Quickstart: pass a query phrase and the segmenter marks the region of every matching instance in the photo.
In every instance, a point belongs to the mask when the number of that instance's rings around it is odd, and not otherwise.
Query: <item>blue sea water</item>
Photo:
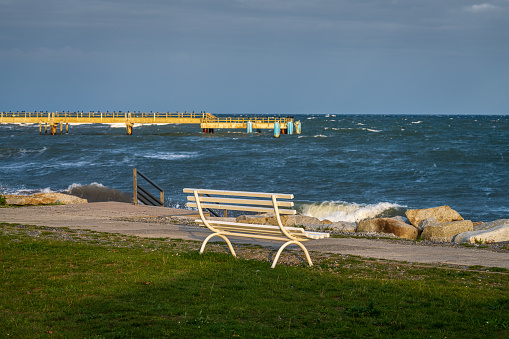
[[[465,218],[475,221],[489,221],[509,217],[509,116],[478,115],[474,116],[442,115],[302,115],[294,117],[302,122],[302,135],[283,135],[277,140],[272,131],[264,130],[260,133],[247,134],[245,130],[215,130],[215,134],[202,134],[198,125],[135,125],[133,135],[126,135],[124,125],[71,125],[69,135],[39,135],[39,125],[0,125],[0,193],[6,194],[48,191],[64,192],[79,187],[95,188],[103,200],[114,199],[103,187],[115,189],[132,194],[132,169],[136,168],[164,188],[167,206],[185,208],[185,196],[181,190],[186,187],[293,193],[301,212],[324,219],[354,221],[379,215],[402,215],[406,209],[449,205]]]

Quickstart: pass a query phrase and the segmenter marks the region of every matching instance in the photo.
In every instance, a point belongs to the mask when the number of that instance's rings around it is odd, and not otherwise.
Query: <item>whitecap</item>
[[[327,136],[326,135],[318,134],[320,135],[316,135],[313,137],[317,138],[318,137],[327,138]]]
[[[107,125],[111,128],[126,128],[126,124],[124,123],[105,123],[102,125]],[[137,126],[139,126],[139,124],[133,124],[133,128]]]
[[[423,122],[421,121],[418,121],[414,122],[410,122],[413,124],[419,124]]]
[[[180,152],[182,153],[174,152],[157,152],[151,154],[143,155],[144,158],[148,158],[164,160],[176,160],[180,159],[196,157],[198,154],[197,152]]]
[[[375,132],[376,133],[381,132],[381,130],[370,129],[368,129],[370,128],[364,129],[371,132]]]
[[[301,213],[307,216],[311,216],[322,220],[326,219],[333,222],[343,221],[348,222],[357,222],[365,219],[383,216],[395,216],[404,207],[397,204],[386,202],[380,202],[376,204],[359,204],[340,201],[326,201],[321,203],[305,204],[301,206]]]

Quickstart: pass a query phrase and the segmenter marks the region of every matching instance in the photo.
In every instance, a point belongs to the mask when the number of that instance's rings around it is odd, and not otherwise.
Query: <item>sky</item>
[[[147,111],[278,114],[509,114],[509,0],[290,0],[0,0],[0,111]]]

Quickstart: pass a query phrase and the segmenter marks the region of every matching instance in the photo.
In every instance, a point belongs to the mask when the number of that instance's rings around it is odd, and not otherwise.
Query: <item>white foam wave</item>
[[[197,152],[183,152],[179,153],[171,152],[156,152],[156,153],[144,155],[143,157],[146,158],[158,159],[163,160],[176,160],[180,159],[196,157],[198,154]]]
[[[414,122],[410,122],[413,124],[419,124],[423,122],[421,121],[418,121]]]
[[[104,125],[108,125],[111,128],[126,128],[126,124],[124,123],[104,123]],[[137,126],[137,124],[133,124],[133,128]]]
[[[320,134],[318,135],[313,136],[316,138],[320,137],[323,138],[327,138],[327,136],[325,135]]]
[[[128,202],[132,202],[132,198],[130,194],[113,188],[108,187],[96,182],[94,182],[88,185],[82,185],[78,183],[74,183],[69,186],[65,193],[71,194],[87,200],[89,202],[100,202],[109,201]]]
[[[67,191],[70,191],[76,188],[83,187],[83,185],[78,183],[74,183],[70,185],[69,185],[67,189]],[[89,186],[104,187],[106,187],[100,183],[94,182],[89,185]]]
[[[372,132],[379,133],[377,132],[381,132],[381,130],[378,130],[366,128],[365,130]]]
[[[340,201],[327,201],[321,203],[305,204],[301,206],[301,213],[307,216],[311,216],[322,220],[326,219],[333,222],[345,221],[346,222],[358,222],[365,219],[383,216],[387,217],[399,215],[404,206],[387,202],[382,202],[375,204],[365,204],[365,205]]]
[[[51,193],[55,192],[50,187],[35,189],[28,189],[24,187],[20,188],[6,187],[0,187],[0,191],[2,194],[15,195],[27,195],[25,196],[31,195],[35,193]]]

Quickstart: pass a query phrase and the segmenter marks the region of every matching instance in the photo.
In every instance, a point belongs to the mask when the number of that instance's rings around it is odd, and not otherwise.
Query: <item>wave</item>
[[[15,148],[8,148],[0,147],[0,158],[5,157],[16,156],[20,155],[23,157],[32,154],[40,154],[44,153],[47,149],[48,148],[44,146],[40,149],[35,149]]]
[[[0,185],[0,192],[1,194],[10,195],[31,195],[37,193],[51,193],[55,192],[49,187],[45,188],[33,189],[28,189],[23,187],[21,188],[17,188]]]
[[[107,187],[99,183],[94,182],[88,185],[83,185],[74,183],[68,187],[69,188],[62,193],[67,193],[88,200],[88,202],[103,202],[112,201],[132,203],[132,196],[125,192],[112,188]]]
[[[359,204],[340,201],[326,201],[321,203],[303,204],[298,207],[301,214],[314,217],[322,220],[326,219],[333,222],[345,221],[346,222],[358,222],[365,219],[381,217],[391,217],[400,215],[404,215],[405,207],[400,205],[387,202],[380,202],[376,204]]]
[[[110,127],[111,128],[126,128],[126,124],[124,123],[103,123],[103,125],[106,125]],[[133,124],[133,128],[138,126],[137,125],[137,124]]]
[[[182,152],[178,153],[170,152],[157,152],[155,153],[142,156],[145,158],[148,158],[164,160],[174,160],[188,158],[196,157],[198,153],[196,152]]]

